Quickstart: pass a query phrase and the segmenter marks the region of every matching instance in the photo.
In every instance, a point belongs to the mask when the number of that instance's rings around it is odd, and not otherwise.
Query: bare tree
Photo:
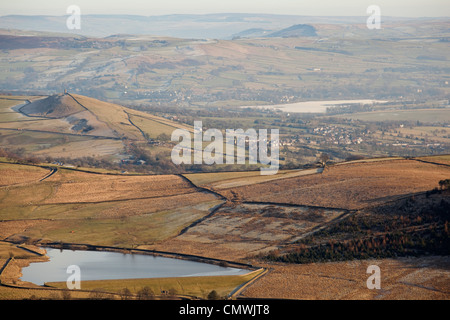
[[[154,294],[154,292],[147,286],[145,286],[145,287],[138,291],[137,294],[137,298],[140,300],[149,300],[153,298]]]
[[[121,300],[127,300],[131,299],[132,294],[130,290],[127,288],[125,288],[121,290],[120,289],[119,294],[121,298]]]
[[[322,167],[325,168],[327,163],[329,160],[330,159],[328,154],[324,153],[322,153],[319,158],[319,162]]]

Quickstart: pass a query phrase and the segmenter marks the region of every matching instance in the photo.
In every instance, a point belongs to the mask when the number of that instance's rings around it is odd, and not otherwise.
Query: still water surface
[[[32,263],[27,267],[23,268],[21,280],[31,282],[42,286],[46,282],[66,281],[72,273],[67,273],[67,268],[71,265],[76,265],[80,268],[81,274],[81,281],[88,280],[126,279],[145,278],[174,277],[201,276],[238,275],[250,272],[243,269],[219,266],[210,264],[170,258],[147,255],[135,254],[124,254],[115,252],[70,250],[63,250],[51,248],[46,248],[47,256],[51,259],[46,262]]]

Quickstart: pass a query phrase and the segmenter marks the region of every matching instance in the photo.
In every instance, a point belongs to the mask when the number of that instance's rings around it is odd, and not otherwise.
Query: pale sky
[[[1,0],[0,7],[0,16],[13,14],[34,15],[65,15],[68,6],[73,5],[79,6],[82,14],[131,14],[149,16],[171,14],[195,14],[218,13],[261,13],[284,14],[315,16],[366,16],[366,10],[369,5],[379,5],[382,15],[402,17],[450,17],[450,0],[444,0],[311,0],[307,1],[303,0],[183,0],[73,0]]]

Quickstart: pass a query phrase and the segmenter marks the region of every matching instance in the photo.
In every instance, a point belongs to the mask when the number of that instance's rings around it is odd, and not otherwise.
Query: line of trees
[[[330,240],[325,243],[310,247],[298,248],[293,252],[282,255],[276,253],[271,253],[265,257],[266,260],[290,263],[307,263],[331,261],[342,261],[358,259],[381,258],[388,258],[404,256],[418,256],[426,254],[441,255],[450,255],[450,241],[447,222],[444,228],[437,227],[422,233],[408,233],[404,232],[387,234],[379,237],[372,237],[364,239],[358,239],[340,242]]]
[[[450,255],[450,237],[448,225],[450,218],[450,203],[446,198],[447,191],[438,191],[438,195],[431,197],[411,197],[393,204],[387,204],[365,212],[361,212],[298,241],[294,250],[284,253],[274,251],[260,258],[270,261],[276,261],[290,263],[304,263],[375,258],[387,258],[403,256],[417,256],[430,254],[437,255]]]

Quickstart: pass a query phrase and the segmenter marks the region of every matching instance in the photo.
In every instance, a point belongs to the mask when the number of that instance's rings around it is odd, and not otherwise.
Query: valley
[[[81,32],[61,30],[61,17],[0,16],[0,300],[245,300],[250,299],[319,300],[448,300],[450,296],[449,223],[450,217],[450,91],[449,18],[383,18],[383,29],[369,30],[361,17],[325,17],[232,14],[174,15],[156,17],[85,15]],[[55,278],[38,284],[23,279],[25,269],[34,264],[45,264],[57,250],[87,256],[102,253],[118,254],[119,260],[148,258],[177,259],[181,266],[197,262],[233,272],[219,275],[191,271],[172,276],[122,279],[102,277],[81,280],[81,289],[68,290],[68,284]],[[190,160],[200,148],[204,154],[201,162],[175,163],[172,152],[179,142],[172,135],[180,130],[190,137]],[[229,151],[224,143],[210,151],[220,134],[242,129],[244,140],[232,136]],[[381,290],[368,288],[368,266],[381,267]],[[277,174],[263,175],[260,170],[268,167],[260,160],[275,154],[279,150]],[[213,165],[206,163],[206,148],[219,159],[235,160]],[[270,140],[262,132],[278,131],[280,137],[263,150]],[[257,161],[250,162],[250,145],[258,145]],[[95,268],[101,273],[102,259],[94,258]],[[244,164],[236,161],[243,146]],[[210,128],[218,134],[204,139]],[[246,131],[260,134],[245,139]],[[19,21],[23,28],[12,27]]]

